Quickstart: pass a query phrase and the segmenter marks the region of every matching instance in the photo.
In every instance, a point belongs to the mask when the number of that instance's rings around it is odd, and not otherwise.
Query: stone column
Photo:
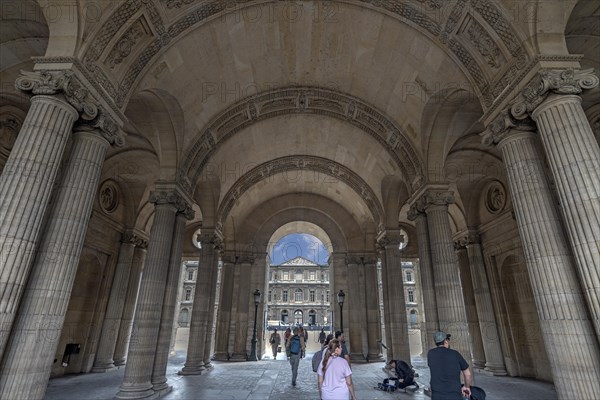
[[[140,240],[133,232],[126,232],[122,234],[121,243],[118,259],[104,321],[101,332],[100,339],[92,372],[104,372],[115,367],[113,357],[120,328],[130,274],[136,242]]]
[[[155,212],[145,266],[139,293],[138,303],[135,312],[134,329],[136,337],[130,342],[124,379],[116,398],[121,399],[141,398],[155,396],[151,380],[158,337],[168,271],[170,257],[177,212],[185,210],[186,204],[183,198],[176,190],[158,190],[151,193],[149,201],[155,205]]]
[[[347,278],[348,274],[348,268],[346,264],[346,253],[342,252],[334,252],[331,256],[330,266],[332,264],[333,271],[330,270],[330,277],[334,277],[330,281],[330,301],[334,318],[334,322],[333,326],[334,332],[340,329],[340,311],[337,299],[337,293],[341,290],[348,291],[348,282]],[[346,304],[343,308],[344,318],[344,323],[348,325],[348,307]]]
[[[451,192],[441,189],[427,189],[417,202],[417,208],[426,213],[434,274],[434,283],[438,315],[439,328],[443,331],[452,335],[451,342],[451,347],[460,352],[466,360],[471,359],[471,349],[467,321],[459,273],[458,260],[454,250],[454,244],[452,239],[448,213],[448,205],[454,202],[454,198]]]
[[[71,153],[65,168],[47,223],[26,287],[0,369],[2,373],[0,377],[0,398],[10,399],[14,398],[41,399],[45,392],[51,367],[62,328],[80,256],[98,185],[106,151],[109,145],[101,131],[92,131],[82,130],[74,133]]]
[[[348,289],[344,291],[346,295],[343,307],[344,317],[344,325],[345,337],[348,342],[349,351],[352,362],[364,362],[364,357],[362,345],[363,340],[362,329],[365,322],[365,315],[362,311],[362,306],[360,297],[361,287],[359,283],[359,279],[360,274],[359,270],[362,266],[362,262],[359,256],[352,254],[348,254],[346,262],[348,273]],[[337,302],[337,291],[336,293],[336,304]]]
[[[561,205],[560,209],[575,259],[584,294],[591,313],[597,336],[600,337],[600,173],[600,149],[581,104],[582,99],[577,95],[585,89],[591,89],[598,86],[599,80],[590,69],[581,71],[565,70],[542,70],[526,90],[533,90],[534,95],[517,102],[511,110],[515,117],[522,118],[528,110],[537,124],[539,133],[554,180]]]
[[[216,282],[213,278],[213,272],[215,279],[218,260],[218,248],[221,244],[221,238],[210,230],[202,228],[202,232],[199,236],[199,240],[201,244],[201,253],[198,267],[198,271],[194,296],[194,306],[191,313],[189,340],[185,365],[178,373],[181,375],[199,375],[206,369],[204,365],[205,351],[207,339],[212,323],[212,317],[215,314],[211,312],[215,303],[214,297],[214,293]]]
[[[175,309],[177,301],[177,296],[182,266],[182,260],[184,233],[186,221],[194,218],[194,212],[188,204],[183,211],[177,214],[173,235],[172,244],[168,267],[168,272],[161,317],[151,382],[154,390],[161,396],[171,391],[172,387],[167,384],[166,372],[173,326]]]
[[[365,258],[364,269],[365,267],[365,285],[364,290],[366,302],[367,324],[367,362],[379,362],[384,361],[382,356],[380,344],[378,342],[381,338],[380,322],[378,316],[379,312],[379,302],[377,276],[377,259],[374,255],[369,257]]]
[[[483,343],[483,348],[485,356],[485,370],[492,372],[493,374],[502,376],[507,374],[504,364],[504,358],[500,342],[500,338],[492,301],[491,293],[481,248],[479,235],[475,233],[471,233],[461,239],[466,247],[468,255],[476,306],[477,315]]]
[[[223,258],[223,267],[221,283],[222,287],[219,305],[215,338],[216,338],[214,359],[220,361],[228,361],[229,357],[229,352],[228,348],[229,340],[229,330],[231,315],[232,302],[234,297],[233,286],[234,282],[235,256],[227,253]]]
[[[382,284],[381,293],[383,304],[383,319],[385,335],[381,340],[385,346],[385,357],[387,361],[393,359],[391,346],[392,340],[390,321],[390,306],[387,271],[386,266],[386,250],[384,244],[379,239],[377,243],[379,255],[381,262],[381,280]]]
[[[387,291],[387,303],[383,306],[391,311],[385,315],[389,317],[389,326],[391,342],[387,344],[390,351],[389,359],[398,359],[407,360],[410,364],[410,352],[404,288],[404,283],[402,269],[402,261],[399,248],[401,236],[400,230],[393,230],[387,229],[384,237],[379,240],[379,245],[385,249],[385,259],[382,260],[386,278],[386,282],[383,283],[384,291]]]
[[[220,307],[220,298],[222,282],[222,269],[219,265],[219,259],[221,256],[222,252],[220,247],[215,247],[215,251],[213,255],[213,262],[211,263],[210,278],[211,283],[210,292],[210,298],[209,302],[210,306],[208,312],[208,325],[206,334],[204,356],[204,367],[207,369],[212,369],[213,367],[211,360],[213,353],[213,349],[215,341],[217,318],[217,307]]]
[[[135,247],[132,261],[132,265],[127,287],[127,293],[121,318],[119,333],[114,351],[113,360],[115,366],[121,366],[125,364],[128,347],[131,339],[135,339],[138,335],[132,332],[133,320],[137,302],[143,267],[146,257],[146,251],[148,244],[148,240],[140,240]]]
[[[456,240],[455,244],[463,293],[469,333],[472,349],[472,368],[484,369],[486,362],[478,316],[469,263],[469,259],[465,242],[461,240]]]
[[[32,92],[31,105],[0,178],[0,259],[0,350],[1,359],[33,261],[43,220],[66,144],[78,115],[77,111],[69,102],[69,97],[63,94],[63,85],[71,85],[69,78],[63,74],[52,75],[48,73],[34,74],[28,73],[16,81],[16,87],[21,90]]]
[[[428,350],[435,347],[433,336],[435,332],[439,330],[436,294],[434,286],[434,273],[431,258],[429,231],[426,214],[417,210],[416,205],[413,204],[408,213],[409,220],[415,221],[416,226],[418,247],[421,285],[422,285],[423,308],[425,316],[426,345],[423,349],[423,353],[426,355]]]
[[[544,341],[552,370],[555,388],[560,399],[600,399],[600,384],[597,376],[600,366],[598,341],[590,319],[573,260],[556,206],[552,197],[541,160],[537,152],[534,133],[515,129],[518,122],[503,114],[490,127],[484,136],[485,143],[498,143],[505,163],[519,231],[522,241]]]
[[[253,294],[253,290],[250,285],[251,279],[252,266],[254,262],[254,258],[249,255],[243,255],[238,261],[236,267],[239,271],[238,288],[235,292],[237,295],[237,302],[235,318],[237,321],[234,331],[234,341],[233,352],[230,361],[248,361],[249,350],[246,346],[248,341],[248,334],[252,335],[253,323],[255,322],[249,318],[249,304],[250,300],[254,305]],[[254,311],[254,307],[252,307],[252,314]]]

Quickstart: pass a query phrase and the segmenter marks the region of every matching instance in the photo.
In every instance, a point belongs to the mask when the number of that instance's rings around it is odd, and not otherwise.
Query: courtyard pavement
[[[300,399],[304,400],[319,399],[315,374],[312,370],[311,363],[312,353],[301,361],[296,387],[291,386],[291,369],[283,354],[279,354],[278,359],[267,358],[257,362],[214,362],[214,369],[200,376],[179,376],[176,372],[183,367],[185,357],[183,352],[179,352],[169,360],[167,377],[174,390],[162,397],[166,400],[231,400],[254,399],[259,400]],[[125,367],[103,373],[95,373],[66,376],[50,380],[45,400],[89,400],[112,399],[118,391],[123,378]],[[429,399],[424,392],[424,388],[429,386],[429,371],[424,358],[414,357],[412,363],[420,376],[416,379],[421,388],[415,392],[400,391],[387,393],[373,388],[387,376],[383,368],[385,363],[353,364],[353,380],[358,400],[422,400]],[[475,384],[485,389],[487,393],[487,400],[556,400],[557,396],[552,384],[526,379],[506,377],[495,377],[475,372]]]

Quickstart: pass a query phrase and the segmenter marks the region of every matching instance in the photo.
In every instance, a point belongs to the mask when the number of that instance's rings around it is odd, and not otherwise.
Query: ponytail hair
[[[338,347],[342,347],[340,341],[336,339],[333,339],[329,341],[329,342],[327,350],[325,353],[323,360],[323,366],[322,371],[324,376],[326,370],[327,364],[331,355],[333,354]]]

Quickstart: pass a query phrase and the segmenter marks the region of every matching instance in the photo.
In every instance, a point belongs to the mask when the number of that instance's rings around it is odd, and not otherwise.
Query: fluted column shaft
[[[374,257],[365,264],[365,284],[364,291],[366,303],[367,329],[367,361],[370,362],[383,361],[381,350],[378,340],[381,339],[381,335],[380,322],[378,317],[379,303],[376,260]]]
[[[131,340],[128,353],[124,379],[119,392],[116,397],[120,399],[143,398],[155,395],[151,381],[163,303],[169,263],[175,223],[178,208],[175,202],[165,196],[150,199],[155,203],[155,214],[150,237],[147,256],[141,283],[134,321],[135,340]]]
[[[168,272],[164,297],[157,343],[151,382],[154,390],[162,395],[172,389],[167,384],[166,371],[170,345],[171,335],[173,326],[175,309],[181,271],[184,233],[187,215],[183,213],[179,213],[176,218],[168,267]]]
[[[457,244],[456,249],[460,274],[468,326],[472,349],[472,367],[483,369],[486,361],[478,318],[477,309],[470,269],[468,255],[466,247]]]
[[[481,247],[479,243],[471,241],[466,245],[467,249],[476,305],[478,319],[482,337],[485,356],[485,369],[497,375],[505,375],[507,374],[504,364],[504,360],[494,310]]]
[[[561,212],[575,258],[585,297],[591,313],[597,336],[600,337],[600,188],[600,149],[581,105],[581,97],[574,95],[551,95],[531,113],[537,124],[539,133],[556,186],[561,203]]]
[[[103,372],[114,367],[114,363],[113,356],[120,327],[123,310],[127,293],[127,287],[134,254],[136,237],[129,233],[125,233],[122,237],[120,249],[112,286],[104,321],[102,328],[94,365],[92,372]]]
[[[233,332],[234,336],[233,353],[231,359],[233,361],[247,361],[248,357],[247,343],[248,339],[248,331],[252,337],[253,325],[249,325],[249,323],[253,324],[253,319],[250,323],[249,316],[249,304],[250,300],[254,304],[252,293],[253,292],[250,286],[252,265],[253,260],[243,259],[237,266],[239,275],[236,293],[237,293],[237,303],[235,317],[237,321]],[[254,311],[254,306],[251,310]]]
[[[230,321],[232,314],[232,303],[234,296],[233,288],[234,282],[235,259],[228,255],[223,262],[222,278],[221,283],[222,287],[217,319],[215,350],[215,360],[222,361],[227,361],[229,358],[229,352],[228,348],[229,340],[229,331]]]
[[[204,364],[206,341],[207,337],[214,313],[210,313],[215,304],[213,283],[213,269],[216,269],[218,260],[213,259],[217,251],[215,248],[220,242],[213,233],[200,235],[201,253],[198,265],[198,271],[194,296],[194,306],[191,314],[189,340],[188,345],[185,365],[179,373],[181,375],[199,375],[206,369]]]
[[[7,399],[19,398],[36,399],[43,397],[62,328],[74,280],[90,217],[104,159],[109,143],[97,132],[82,131],[74,133],[71,154],[57,192],[56,200],[51,208],[45,231],[38,250],[0,369],[2,373],[0,379],[0,398]]]
[[[116,344],[113,357],[114,365],[119,366],[124,365],[130,340],[138,336],[136,333],[132,332],[134,315],[136,307],[141,280],[142,272],[146,257],[146,251],[148,243],[144,240],[135,247],[132,262],[132,266],[127,286],[127,293],[121,318],[119,333]]]
[[[422,349],[426,355],[428,349],[435,347],[433,336],[435,332],[439,330],[438,316],[436,294],[434,286],[434,273],[431,258],[431,253],[429,235],[429,231],[426,214],[418,211],[414,205],[409,212],[409,219],[414,220],[416,225],[421,281],[423,302],[425,318],[426,342],[427,346]]]
[[[597,338],[590,320],[570,250],[565,240],[564,231],[545,176],[543,166],[536,150],[533,132],[512,131],[499,143],[507,171],[519,231],[521,236],[545,345],[552,369],[554,383],[559,399],[600,399],[600,384],[596,374],[600,369],[600,352]]]
[[[209,270],[207,276],[207,281],[208,279],[211,291],[207,292],[209,300],[209,305],[207,313],[207,323],[204,343],[204,368],[209,369],[213,368],[211,361],[213,348],[213,344],[215,340],[216,330],[216,313],[217,313],[215,305],[219,299],[220,291],[217,290],[217,285],[220,275],[219,265],[220,249],[216,246],[212,256],[212,262],[207,258],[209,265]],[[223,281],[221,280],[221,286]]]
[[[31,98],[31,105],[0,178],[0,257],[0,340],[0,359],[3,354],[33,260],[43,220],[65,147],[78,114],[74,108],[58,96],[37,95]]]
[[[383,260],[383,267],[386,271],[387,281],[384,286],[384,290],[388,291],[387,299],[388,303],[383,306],[389,309],[389,326],[391,338],[391,342],[387,344],[391,352],[390,359],[400,359],[410,361],[410,351],[408,333],[408,328],[406,310],[406,303],[404,293],[404,283],[402,269],[402,265],[399,248],[399,232],[387,231],[385,240],[379,243],[385,247],[385,259]]]
[[[383,312],[383,317],[385,336],[382,340],[386,347],[385,350],[385,356],[386,360],[391,360],[393,359],[391,346],[393,338],[391,330],[391,311],[389,295],[391,284],[389,281],[386,265],[386,250],[384,245],[378,243],[379,247],[379,253],[381,261],[381,276],[382,286]]]
[[[464,303],[459,273],[458,261],[454,249],[454,244],[452,240],[448,211],[448,204],[451,202],[449,192],[439,191],[431,191],[425,195],[423,207],[427,215],[428,228],[434,273],[434,283],[437,305],[439,328],[443,331],[452,335],[451,347],[460,352],[465,359],[471,359],[471,349]]]

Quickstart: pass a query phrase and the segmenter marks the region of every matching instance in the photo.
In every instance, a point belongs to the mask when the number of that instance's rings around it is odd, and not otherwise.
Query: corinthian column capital
[[[512,106],[510,111],[513,116],[518,119],[522,119],[528,117],[546,98],[551,93],[564,95],[571,94],[580,94],[583,90],[590,89],[597,87],[600,81],[598,77],[593,73],[593,69],[580,70],[568,69],[541,69],[532,80],[521,92]]]
[[[432,206],[447,206],[454,203],[455,199],[452,191],[445,190],[441,189],[429,189],[422,194],[422,196],[416,201],[416,210],[422,211]]]

